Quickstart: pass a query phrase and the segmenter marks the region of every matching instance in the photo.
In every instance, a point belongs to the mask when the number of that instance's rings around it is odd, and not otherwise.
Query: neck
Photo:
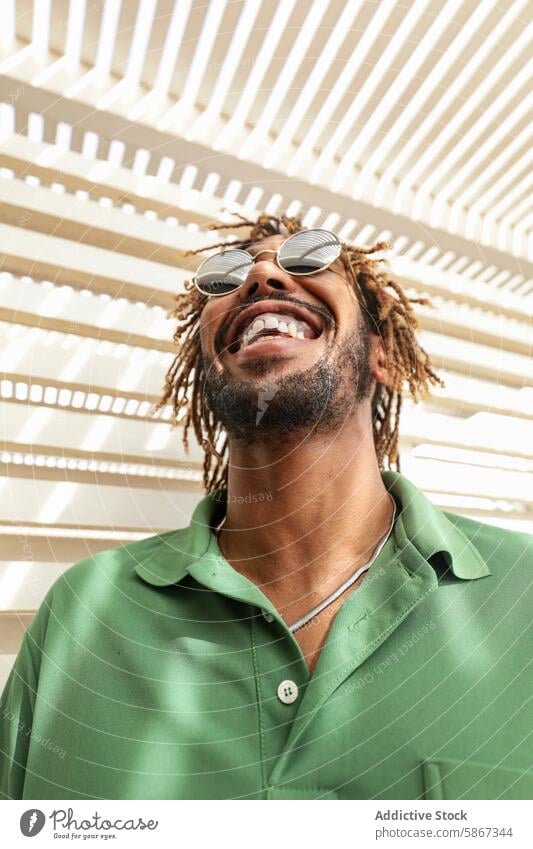
[[[308,434],[290,439],[244,445],[230,440],[227,514],[219,538],[220,550],[234,568],[258,585],[273,602],[283,599],[285,604],[293,605],[293,613],[306,609],[332,591],[358,566],[367,562],[391,522],[393,507],[379,471],[370,427],[352,418],[336,433],[314,436]]]

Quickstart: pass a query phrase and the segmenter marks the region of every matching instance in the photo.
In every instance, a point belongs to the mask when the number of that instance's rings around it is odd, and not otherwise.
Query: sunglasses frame
[[[200,293],[209,298],[226,296],[232,294],[240,289],[246,281],[246,277],[238,286],[228,292],[216,293],[209,294],[205,292],[198,286],[197,277],[205,263],[217,256],[223,255],[232,251],[238,251],[242,253],[246,253],[251,259],[250,268],[251,269],[260,255],[266,252],[275,254],[275,261],[279,268],[286,273],[292,276],[301,277],[313,276],[326,270],[341,256],[343,246],[337,235],[331,231],[320,228],[308,228],[292,234],[285,239],[277,249],[264,249],[253,255],[246,250],[241,248],[229,248],[225,251],[220,251],[205,259],[198,268],[196,273],[193,278],[194,285]],[[309,272],[294,272],[288,271],[281,266],[279,262],[279,254],[284,245],[289,241],[295,237],[306,232],[316,232],[325,233],[333,237],[337,240],[338,248],[338,253],[331,261],[324,266]]]

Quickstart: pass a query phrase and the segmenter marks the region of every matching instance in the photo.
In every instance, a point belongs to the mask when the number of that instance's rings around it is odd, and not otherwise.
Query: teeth
[[[242,348],[251,344],[260,332],[265,329],[272,330],[277,330],[281,333],[287,334],[294,338],[303,339],[305,336],[304,329],[309,330],[309,325],[304,322],[295,320],[287,316],[272,314],[264,314],[251,322],[246,329],[242,337]]]

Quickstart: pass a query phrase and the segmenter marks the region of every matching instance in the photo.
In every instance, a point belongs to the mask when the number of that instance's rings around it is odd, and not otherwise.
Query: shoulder
[[[129,570],[154,552],[168,539],[176,534],[178,529],[148,537],[120,546],[109,548],[96,553],[78,562],[66,570],[62,577],[68,577],[74,580],[81,580],[92,572],[103,570],[110,575],[119,574],[125,570]]]
[[[49,612],[90,606],[93,610],[102,605],[107,605],[115,599],[119,601],[125,595],[134,596],[141,591],[144,584],[137,579],[136,566],[144,561],[165,543],[166,539],[176,534],[176,531],[169,531],[119,546],[100,551],[68,567],[55,581],[49,589],[39,610],[41,616],[45,615],[44,608]]]

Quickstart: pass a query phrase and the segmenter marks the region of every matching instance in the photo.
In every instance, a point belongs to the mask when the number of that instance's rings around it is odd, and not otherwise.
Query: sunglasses
[[[329,231],[321,229],[309,229],[294,234],[286,239],[277,249],[264,249],[254,256],[244,249],[231,249],[220,252],[208,258],[200,265],[194,278],[194,284],[201,293],[211,297],[223,296],[240,288],[246,280],[250,270],[259,256],[266,252],[275,254],[275,262],[284,271],[295,276],[310,276],[326,270],[341,254],[342,246],[337,236]]]

